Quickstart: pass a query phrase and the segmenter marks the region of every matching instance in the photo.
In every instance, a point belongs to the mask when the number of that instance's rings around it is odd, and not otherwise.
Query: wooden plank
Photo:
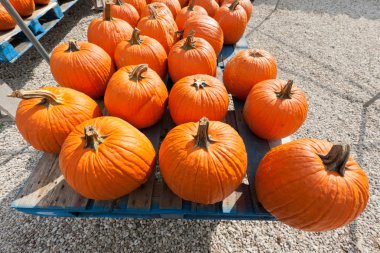
[[[200,213],[220,213],[220,212],[222,208],[222,202],[220,202],[213,204],[208,205],[200,204],[192,202],[192,208],[191,208],[193,212]]]
[[[289,137],[286,137],[282,139],[272,141],[268,141],[269,145],[271,149],[282,144],[284,144],[290,142],[292,140],[291,136],[287,136]]]
[[[7,97],[7,95],[13,92],[13,91],[4,81],[0,79],[0,111],[3,111],[12,118],[15,119],[16,113],[18,106],[18,105],[21,100],[22,99],[16,98]]]

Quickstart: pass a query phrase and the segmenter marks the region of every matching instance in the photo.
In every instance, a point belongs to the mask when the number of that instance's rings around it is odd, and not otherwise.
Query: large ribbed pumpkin
[[[67,138],[63,145],[59,158],[59,162],[62,174],[69,185],[84,197],[97,200],[112,200],[123,196],[131,192],[147,181],[155,166],[155,151],[151,143],[147,137],[134,127],[121,119],[115,117],[105,116],[86,121],[76,127]]]
[[[169,18],[169,20],[174,19],[173,15],[170,10],[167,6],[166,4],[159,2],[155,2],[147,5],[144,9],[141,15],[141,18],[148,16],[152,15],[151,14],[150,8],[152,8],[153,7],[156,11],[157,15],[158,15],[164,18]]]
[[[253,87],[246,100],[243,111],[245,120],[252,131],[258,136],[264,139],[271,140],[277,140],[288,136],[294,133],[301,127],[307,116],[308,106],[305,94],[294,84],[292,80],[287,81],[271,79],[259,83]]]
[[[51,55],[50,64],[51,71],[54,78],[60,85],[78,90],[94,98],[97,98],[103,96],[108,82],[115,70],[111,58],[103,49],[96,45],[88,42],[82,42],[70,41],[67,43],[63,43],[57,46],[53,51]]]
[[[224,70],[223,76],[223,80],[225,85],[230,93],[234,96],[240,99],[244,100],[248,95],[253,86],[257,83],[266,80],[271,79],[275,79],[277,74],[277,66],[275,58],[269,53],[267,51],[254,49],[249,49],[245,50],[241,50],[230,59],[227,63]]]
[[[206,10],[202,7],[198,5],[195,5],[196,0],[191,0],[189,6],[182,8],[180,12],[178,14],[175,20],[176,24],[177,24],[179,31],[182,31],[184,28],[186,21],[190,18],[195,16],[204,15],[208,15]]]
[[[185,77],[176,82],[170,92],[169,99],[169,103],[170,113],[173,120],[177,125],[189,122],[198,122],[202,117],[206,117],[211,120],[218,121],[222,121],[227,113],[229,102],[228,92],[222,82],[216,78],[208,75],[199,74]]]
[[[145,63],[140,65],[132,65],[121,68],[115,73],[109,82],[104,99],[105,106],[110,115],[120,117],[128,122],[138,128],[145,128],[154,125],[162,116],[166,108],[168,96],[168,93],[165,85],[158,74],[147,66]]]
[[[121,0],[125,3],[127,3],[135,7],[135,8],[138,12],[140,16],[141,16],[141,15],[143,11],[146,7],[147,3],[146,4],[146,0]]]
[[[197,5],[198,5],[204,8],[207,12],[210,17],[214,17],[215,14],[219,7],[219,4],[214,0],[197,0]]]
[[[123,20],[111,17],[111,4],[107,1],[105,9],[104,18],[95,18],[90,24],[87,31],[88,41],[97,45],[104,49],[113,59],[115,49],[118,43],[124,40],[128,40],[132,35],[133,29],[130,24]]]
[[[186,38],[181,40],[174,45],[170,51],[168,58],[168,64],[170,76],[173,81],[176,82],[180,79],[187,76],[197,74],[207,74],[212,76],[216,76],[216,57],[215,52],[212,47],[207,41],[203,39],[198,37],[194,37],[194,32],[190,32]]]
[[[125,3],[121,0],[116,0],[115,4],[110,5],[112,16],[114,18],[122,19],[128,23],[134,28],[137,24],[140,18],[140,16],[138,12],[134,6],[130,4],[126,3]],[[105,16],[105,12],[104,10],[104,14]]]
[[[334,145],[330,142],[314,139],[300,139],[274,148],[263,158],[256,174],[255,183],[258,198],[262,205],[278,219],[288,225],[303,230],[317,232],[335,229],[350,223],[363,212],[369,199],[369,186],[368,179],[365,173],[349,154],[349,145]]]
[[[168,16],[165,16],[159,13],[152,5],[148,5],[150,12],[150,16],[143,17],[139,22],[137,26],[140,31],[142,35],[145,35],[155,39],[163,46],[167,54],[169,53],[170,49],[177,40],[177,36],[176,32],[178,29],[175,21]]]
[[[230,126],[224,123],[216,121],[208,121],[207,118],[203,118],[197,123],[191,122],[180,125],[171,130],[167,135],[161,145],[159,153],[159,160],[160,170],[164,180],[168,186],[172,191],[183,199],[203,204],[212,204],[220,201],[232,193],[241,183],[246,173],[247,165],[247,155],[243,141],[237,132]]]
[[[13,29],[16,25],[15,21],[13,19],[5,9],[1,3],[0,4],[0,31]]]
[[[21,90],[15,91],[8,96],[15,97],[23,99],[19,104],[16,114],[16,125],[25,140],[38,150],[51,153],[60,153],[61,146],[68,135],[77,125],[89,119],[101,116],[101,112],[96,102],[86,95],[72,89],[60,87],[45,87],[37,90]]]
[[[216,12],[214,18],[220,25],[223,31],[224,37],[224,44],[234,44],[238,42],[243,35],[247,24],[248,19],[247,18],[247,14],[243,7],[239,6],[239,0],[235,0],[232,4],[222,5]]]
[[[19,15],[23,17],[32,15],[35,9],[35,5],[34,0],[9,0],[9,1],[17,12],[18,12]]]
[[[253,6],[251,1],[249,0],[239,0],[239,4],[245,9],[247,16],[247,20],[249,21],[251,17],[253,9]],[[224,0],[222,5],[231,4],[235,1],[233,0]]]
[[[159,3],[164,3],[170,10],[174,18],[175,19],[177,15],[180,11],[181,10],[181,6],[178,0],[152,0],[152,3],[161,2]]]
[[[150,68],[157,72],[163,80],[167,73],[167,55],[164,49],[160,43],[156,40],[147,36],[139,36],[140,32],[138,28],[135,28],[131,38],[129,41],[123,41],[119,43],[115,51],[115,61],[118,68],[129,65],[148,64]]]
[[[184,32],[183,37],[187,37],[189,32],[192,30],[196,33],[196,36],[204,39],[211,44],[214,49],[216,55],[218,56],[221,51],[223,47],[224,38],[222,29],[217,21],[211,17],[204,15],[200,15],[202,16],[197,15],[197,16],[189,18],[185,23],[184,28]]]

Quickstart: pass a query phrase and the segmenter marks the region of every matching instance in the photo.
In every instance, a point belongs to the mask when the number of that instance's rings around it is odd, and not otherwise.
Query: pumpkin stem
[[[194,79],[194,83],[190,85],[194,87],[195,87],[198,92],[199,89],[203,89],[209,85],[203,80],[199,79]]]
[[[40,105],[48,107],[52,105],[58,105],[62,103],[61,98],[56,96],[55,94],[48,90],[41,90],[43,89],[37,90],[25,90],[21,89],[19,90],[13,91],[12,93],[7,96],[10,97],[14,97],[22,99],[27,99],[40,98],[42,99],[40,103],[38,104]]]
[[[141,40],[140,35],[140,31],[136,26],[133,31],[131,39],[129,41],[130,44],[133,45],[141,45],[141,44],[143,40]]]
[[[86,125],[84,129],[84,134],[85,144],[84,148],[90,148],[96,151],[97,151],[99,144],[103,143],[105,138],[108,136],[101,136],[93,125]]]
[[[180,30],[182,31],[177,31],[175,32],[177,36],[177,37],[179,40],[182,39],[184,32],[184,30]]]
[[[73,40],[71,40],[68,42],[68,46],[67,50],[64,51],[67,52],[73,52],[80,51],[80,48],[78,44],[77,45],[77,41]]]
[[[210,144],[215,143],[215,139],[214,141],[208,134],[209,122],[207,118],[205,117],[204,117],[200,119],[198,128],[197,135],[193,137],[197,140],[196,141],[195,148],[204,148],[207,150]]]
[[[111,1],[107,0],[106,3],[106,5],[104,11],[105,17],[104,15],[104,20],[106,21],[110,21],[112,20],[111,11]]]
[[[187,11],[194,11],[195,1],[196,0],[191,0],[191,1],[187,9]]]
[[[280,90],[282,91],[276,92],[277,97],[281,99],[291,99],[292,94],[291,89],[292,91],[293,80],[288,80],[287,84]]]
[[[342,176],[344,176],[345,172],[345,166],[349,158],[350,154],[350,146],[346,144],[347,145],[333,145],[327,155],[323,155],[319,154],[318,155],[322,160],[324,165],[325,165],[327,171],[334,171],[338,173]]]
[[[239,0],[235,0],[230,6],[229,8],[231,12],[232,11],[236,10],[236,8],[239,4]]]
[[[149,4],[148,7],[150,15],[150,17],[148,18],[153,19],[157,19],[158,15],[157,11],[153,4]]]
[[[129,77],[130,79],[135,81],[139,81],[144,78],[142,75],[143,72],[147,71],[148,67],[148,64],[141,64],[137,66],[136,66],[130,74]]]
[[[263,57],[263,56],[258,50],[254,49],[249,51],[249,55],[252,57]]]
[[[124,4],[123,1],[119,0],[116,0],[115,4],[119,6],[122,6]]]
[[[185,42],[182,47],[184,50],[188,50],[195,49],[195,41],[193,40],[195,32],[192,30],[190,30],[188,34]]]

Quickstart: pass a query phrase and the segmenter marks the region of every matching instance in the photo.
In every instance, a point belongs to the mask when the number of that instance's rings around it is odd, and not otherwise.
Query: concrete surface
[[[362,166],[370,178],[371,190],[370,202],[364,213],[353,223],[343,228],[323,233],[304,233],[277,222],[249,221],[198,221],[164,220],[102,219],[79,220],[58,218],[40,218],[13,211],[9,206],[17,191],[41,155],[25,143],[9,118],[0,118],[0,252],[44,252],[59,251],[80,252],[84,251],[101,252],[294,252],[380,252],[380,161],[379,157],[380,137],[380,99],[367,107],[362,106],[380,91],[380,2],[376,0],[369,1],[327,0],[280,0],[277,11],[273,12],[277,0],[256,0],[254,4],[253,16],[247,29],[250,47],[263,48],[273,53],[278,61],[280,78],[293,79],[307,94],[310,109],[306,124],[295,134],[295,138],[312,137],[351,144],[353,156]],[[0,77],[14,88],[34,88],[44,85],[55,85],[48,66],[35,50],[31,50],[13,65],[0,65]],[[86,39],[86,26],[92,18],[100,15],[90,10],[90,1],[80,1],[68,14],[63,21],[41,41],[49,51],[60,42],[70,39]]]

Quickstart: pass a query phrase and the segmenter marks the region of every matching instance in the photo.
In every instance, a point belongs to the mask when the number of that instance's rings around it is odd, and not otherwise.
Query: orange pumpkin
[[[110,7],[113,19],[114,18],[122,19],[131,25],[132,27],[136,26],[140,18],[140,16],[138,12],[134,6],[130,4],[126,3],[125,3],[121,0],[116,0],[115,4],[112,4]],[[104,17],[105,15],[105,10],[103,13]]]
[[[62,145],[69,133],[79,124],[89,119],[101,116],[101,112],[96,102],[89,97],[82,93],[68,88],[58,87],[45,87],[40,89],[27,91],[25,90],[17,90],[8,96],[20,98],[23,99],[19,104],[16,114],[16,125],[24,139],[36,149],[42,151],[52,153],[59,153]]]
[[[20,16],[24,17],[32,15],[35,9],[35,5],[34,0],[9,0],[9,1]]]
[[[0,31],[13,29],[16,25],[15,21],[13,19],[5,9],[1,3],[0,4]]]
[[[37,4],[46,5],[50,3],[50,0],[34,0],[35,4]]]
[[[207,118],[202,118],[198,124],[193,122],[182,124],[172,129],[167,135],[161,145],[159,153],[159,159],[160,171],[165,182],[172,191],[183,199],[203,204],[212,204],[222,200],[233,192],[240,184],[246,173],[247,165],[247,155],[243,141],[237,132],[230,126],[224,123],[216,121],[208,121]]]
[[[170,49],[177,40],[177,36],[176,32],[178,29],[176,24],[174,20],[168,17],[165,17],[159,14],[156,9],[152,5],[148,5],[150,12],[150,16],[142,18],[139,22],[137,26],[140,31],[142,35],[145,35],[155,39],[162,45],[167,53],[169,53]]]
[[[207,12],[210,17],[214,17],[215,14],[219,7],[219,4],[214,0],[197,0],[197,5],[198,5],[204,8]]]
[[[181,40],[174,45],[170,51],[168,58],[168,62],[169,72],[171,79],[175,82],[182,78],[190,75],[199,74],[207,74],[212,76],[216,76],[216,63],[217,61],[215,53],[211,45],[205,40],[201,38],[194,37],[194,32],[190,31],[187,38]]]
[[[195,5],[195,0],[191,0],[190,5],[187,7],[182,8],[181,10],[178,14],[175,21],[177,25],[179,30],[181,31],[184,29],[185,23],[188,19],[195,16],[204,15],[208,15],[206,10],[202,7],[197,5]]]
[[[253,87],[246,100],[244,107],[244,117],[246,122],[252,131],[259,137],[269,140],[277,140],[289,136],[298,130],[306,119],[308,108],[306,97],[304,94],[291,80],[287,81],[272,79],[270,80],[262,81]]]
[[[168,93],[165,85],[157,73],[151,69],[146,64],[142,64],[137,66],[133,65],[127,66],[120,69],[115,73],[109,82],[104,99],[105,106],[110,115],[119,117],[127,121],[134,126],[138,128],[145,128],[153,125],[160,120],[166,108],[167,103]]]
[[[165,4],[170,10],[174,18],[175,19],[177,15],[180,11],[181,9],[181,5],[178,0],[152,0],[152,3],[160,2]]]
[[[369,186],[368,179],[365,173],[349,154],[349,145],[334,145],[330,142],[314,139],[300,139],[274,148],[264,157],[260,164],[256,174],[255,184],[258,198],[262,205],[279,220],[290,226],[307,231],[319,232],[338,228],[352,222],[366,207],[369,197]]]
[[[277,66],[275,58],[268,52],[264,50],[250,49],[242,50],[235,54],[227,63],[224,70],[223,76],[223,80],[225,85],[230,93],[234,96],[240,99],[244,100],[254,85],[259,82],[270,79],[275,79],[277,74]]]
[[[216,55],[219,55],[223,47],[224,38],[222,29],[218,23],[214,19],[210,17],[205,15],[200,15],[202,16],[197,15],[197,16],[189,18],[185,23],[184,28],[184,37],[188,37],[189,31],[193,30],[197,36],[204,39],[211,44],[214,50]]]
[[[119,19],[111,17],[111,6],[110,1],[106,3],[104,18],[95,18],[90,24],[87,31],[88,41],[97,45],[104,49],[113,59],[115,49],[118,43],[131,37],[133,29],[126,21]]]
[[[177,125],[189,122],[198,122],[202,117],[206,117],[211,120],[222,121],[227,113],[229,103],[229,99],[227,91],[223,83],[216,78],[208,75],[203,75],[199,74],[185,77],[176,82],[171,90],[169,97],[169,103],[170,113],[173,120]]]
[[[156,11],[157,15],[161,16],[163,18],[167,18],[170,22],[173,18],[174,19],[173,15],[170,10],[167,6],[166,4],[159,2],[155,2],[147,5],[144,9],[141,15],[141,18],[148,16],[148,17],[151,16],[151,11],[149,10],[152,6]]]
[[[118,68],[120,68],[124,66],[141,64],[145,63],[149,65],[149,67],[158,73],[162,79],[166,76],[167,72],[167,55],[165,50],[159,42],[154,39],[147,36],[140,36],[140,32],[138,28],[135,28],[131,38],[129,41],[123,41],[119,43],[115,51],[115,61]]]
[[[98,98],[103,96],[108,82],[115,70],[111,58],[103,49],[92,43],[84,42],[69,41],[68,43],[63,43],[57,46],[52,52],[50,62],[50,67],[53,77],[60,85],[81,91],[93,98]]]
[[[67,138],[63,145],[59,158],[59,163],[61,171],[65,179],[70,186],[84,197],[97,200],[112,200],[123,196],[131,192],[147,181],[155,166],[155,151],[152,144],[147,137],[138,130],[126,122],[118,118],[107,116],[86,121],[76,127]]]
[[[222,5],[216,12],[214,18],[220,25],[223,31],[224,37],[224,44],[234,44],[238,42],[243,35],[247,24],[248,19],[247,18],[247,14],[243,7],[239,6],[239,0],[234,0],[233,4]]]
[[[247,20],[249,21],[251,17],[253,9],[253,6],[251,1],[249,0],[239,0],[239,4],[243,7],[246,12],[247,16]],[[224,0],[223,3],[223,5],[231,4],[235,1],[233,0]]]
[[[147,3],[145,0],[121,0],[125,3],[127,3],[135,7],[135,8],[138,12],[140,16],[141,16],[141,15],[143,11],[146,7]]]

